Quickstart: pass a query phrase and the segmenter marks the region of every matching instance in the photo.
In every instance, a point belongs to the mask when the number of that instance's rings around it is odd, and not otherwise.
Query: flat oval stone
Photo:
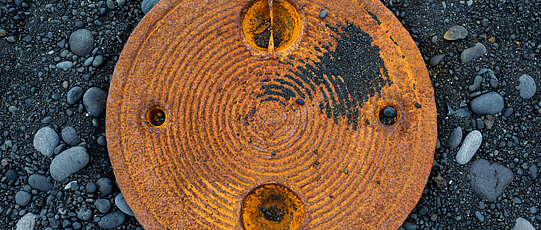
[[[533,97],[535,95],[536,91],[536,84],[534,79],[530,76],[526,74],[520,76],[519,81],[520,82],[518,87],[520,92],[520,96],[524,99],[529,99]]]
[[[481,43],[477,43],[475,46],[465,49],[461,54],[461,59],[462,63],[467,63],[479,57],[480,57],[486,53],[486,47],[482,44]]]
[[[460,148],[456,156],[456,161],[460,164],[465,164],[469,162],[479,148],[482,142],[482,135],[480,131],[476,130],[475,130],[471,132],[465,137],[461,147]]]
[[[483,115],[490,114],[494,114],[498,113],[502,111],[504,107],[504,101],[503,97],[499,94],[495,92],[490,92],[481,95],[473,99],[470,104],[472,111],[477,114]]]
[[[57,181],[62,181],[70,175],[77,172],[88,164],[89,160],[89,156],[85,148],[78,146],[66,150],[61,153],[52,160],[50,167],[50,173],[53,178]]]
[[[468,31],[463,27],[458,25],[450,28],[446,31],[444,35],[444,39],[449,40],[453,40],[464,39],[468,35]]]

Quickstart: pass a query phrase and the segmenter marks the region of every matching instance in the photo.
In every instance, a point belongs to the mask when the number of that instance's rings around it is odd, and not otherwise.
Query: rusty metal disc
[[[418,201],[430,172],[436,140],[436,111],[431,83],[421,55],[407,32],[389,10],[378,0],[347,1],[313,0],[260,0],[218,1],[162,0],[144,17],[127,42],[115,68],[108,96],[106,130],[110,157],[119,187],[139,222],[147,229],[397,229]]]

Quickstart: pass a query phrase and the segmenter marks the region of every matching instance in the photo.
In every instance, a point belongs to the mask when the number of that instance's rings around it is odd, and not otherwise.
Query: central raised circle
[[[241,217],[244,229],[249,230],[270,229],[268,230],[279,229],[292,229],[290,230],[300,229],[304,221],[304,207],[302,202],[298,196],[290,189],[280,184],[265,184],[255,188],[247,195],[242,204]]]
[[[291,47],[300,36],[301,28],[301,24],[300,15],[292,4],[286,0],[257,0],[251,3],[243,17],[242,24],[242,29],[247,42],[258,51],[267,52],[278,52]]]

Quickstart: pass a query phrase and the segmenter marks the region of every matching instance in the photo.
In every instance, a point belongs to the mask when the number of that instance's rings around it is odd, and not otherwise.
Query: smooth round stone
[[[91,116],[98,117],[102,115],[105,110],[106,105],[107,93],[103,90],[99,88],[95,87],[91,87],[93,88],[88,89],[83,96],[83,105],[84,103],[86,109]]]
[[[463,39],[468,35],[468,31],[464,27],[460,26],[457,25],[450,28],[446,31],[444,35],[444,39],[452,41],[454,40]]]
[[[82,97],[83,95],[83,89],[77,85],[69,90],[66,96],[66,97],[68,104],[72,105],[76,104]]]
[[[445,56],[444,54],[437,54],[439,55],[434,55],[431,59],[430,57],[429,63],[430,65],[435,66],[439,64]]]
[[[463,63],[467,63],[475,59],[480,57],[486,53],[486,48],[483,44],[479,43],[478,42],[475,46],[465,49],[461,54],[461,62]]]
[[[459,126],[455,128],[451,134],[448,140],[448,144],[451,149],[453,149],[457,148],[460,144],[461,143],[463,134],[462,130],[463,129]]]
[[[124,213],[117,211],[104,215],[98,223],[99,227],[106,229],[116,228],[117,227],[124,223],[126,217]]]
[[[535,227],[527,220],[521,217],[520,217],[516,219],[515,227],[514,225],[513,230],[535,230]]]
[[[88,164],[89,160],[89,156],[85,148],[78,146],[70,148],[64,151],[54,158],[50,165],[50,173],[53,178],[57,181],[61,181],[65,179],[70,175],[77,172]]]
[[[481,95],[473,99],[470,104],[472,111],[477,114],[483,115],[490,114],[494,114],[498,113],[502,111],[504,107],[504,101],[503,97],[499,94],[495,92],[490,92]]]
[[[384,108],[383,113],[385,117],[387,117],[392,118],[397,116],[397,112],[395,108],[391,106],[388,106]]]
[[[519,82],[520,82],[518,87],[520,92],[520,96],[524,99],[529,99],[533,97],[535,95],[536,91],[536,84],[534,79],[530,76],[526,74],[523,75],[519,77]]]
[[[144,14],[147,14],[151,9],[159,0],[143,0],[141,3],[141,8]]]
[[[321,10],[319,16],[321,19],[325,18],[327,15],[327,11],[325,10]]]
[[[100,198],[101,199],[97,199],[94,203],[94,205],[98,211],[102,213],[106,213],[109,212],[111,206],[111,202],[110,204],[109,200]]]
[[[103,197],[108,195],[112,192],[113,188],[113,182],[108,178],[100,178],[96,183],[98,187],[99,193],[100,191],[100,196]]]
[[[19,205],[24,206],[28,205],[31,200],[32,195],[25,191],[20,191],[16,193],[15,198],[15,203]]]
[[[94,37],[92,34],[92,32],[86,29],[79,29],[71,34],[69,39],[69,43],[71,51],[77,55],[83,57],[91,53],[94,47]]]
[[[55,148],[58,144],[59,140],[59,136],[58,135],[52,128],[48,127],[42,127],[42,128],[38,130],[34,137],[33,142],[34,148],[39,152],[44,155],[48,157],[52,156]]]
[[[28,182],[31,187],[40,191],[45,192],[49,191],[53,186],[53,184],[47,180],[47,177],[43,175],[37,174],[33,174],[28,178]]]
[[[98,67],[102,65],[104,61],[104,59],[102,55],[97,55],[94,59],[92,63],[92,64],[94,67]]]
[[[69,126],[62,128],[61,134],[62,138],[66,144],[73,146],[77,145],[80,141],[80,138],[77,132],[73,127]]]
[[[460,164],[465,164],[469,162],[472,158],[481,145],[482,141],[482,133],[477,130],[475,130],[471,132],[465,137],[463,142],[456,156],[456,161]]]
[[[126,202],[122,194],[123,193],[119,193],[115,198],[115,205],[124,213],[130,216],[134,216],[134,215],[131,209]]]

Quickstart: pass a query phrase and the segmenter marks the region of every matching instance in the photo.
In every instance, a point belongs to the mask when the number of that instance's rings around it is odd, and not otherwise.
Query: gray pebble
[[[536,165],[534,164],[533,164],[529,167],[528,172],[528,173],[532,179],[536,179],[537,177],[538,169]]]
[[[50,173],[53,178],[58,181],[61,181],[68,177],[71,174],[75,173],[87,165],[89,161],[89,156],[85,148],[78,146],[66,150],[61,153],[53,159],[50,165]]]
[[[456,156],[456,161],[460,164],[465,164],[469,162],[472,158],[481,145],[482,141],[482,134],[478,130],[474,130],[471,132],[465,137],[463,142]]]
[[[11,43],[17,42],[16,41],[14,36],[10,36],[6,38],[7,41]]]
[[[484,45],[480,43],[478,43],[474,46],[466,49],[461,53],[461,59],[462,63],[467,63],[479,57],[480,57],[486,53],[486,49]]]
[[[115,4],[113,0],[106,0],[106,4],[109,9],[113,9],[115,8]]]
[[[483,77],[479,75],[477,75],[474,79],[474,80],[473,84],[468,87],[469,91],[472,92],[476,91],[480,86],[483,80]]]
[[[524,99],[529,99],[533,97],[535,95],[536,91],[536,84],[534,79],[530,76],[526,74],[520,76],[519,81],[520,82],[518,87],[520,92],[520,96]]]
[[[520,217],[516,219],[516,221],[515,225],[512,230],[535,230],[535,227],[527,220],[523,218]]]
[[[42,154],[48,157],[51,157],[55,148],[58,144],[59,140],[58,134],[52,129],[49,127],[42,127],[42,128],[38,130],[34,137],[33,142],[34,148]]]
[[[83,90],[81,87],[77,86],[75,86],[68,91],[66,97],[68,104],[73,105],[75,104],[82,98],[83,94]]]
[[[31,187],[40,191],[45,192],[49,191],[53,186],[53,184],[47,180],[47,177],[43,175],[37,174],[33,174],[28,178],[28,182]]]
[[[116,0],[117,4],[120,6],[124,6],[126,2],[126,0]]]
[[[509,184],[512,180],[514,176],[511,170],[502,165],[495,163],[492,164],[486,160],[481,159],[474,162],[470,170],[471,178],[471,185],[475,193],[482,199],[492,202],[496,201],[498,197],[502,194],[504,190]]]
[[[104,60],[103,56],[101,55],[97,55],[94,59],[92,63],[92,64],[94,67],[98,67],[102,65]]]
[[[88,67],[88,66],[92,65],[93,61],[94,61],[94,57],[90,57],[86,59],[83,64],[84,67]]]
[[[108,195],[112,192],[113,188],[113,182],[108,178],[100,178],[96,183],[98,187],[99,193],[100,191],[100,196],[103,197]]]
[[[481,212],[479,211],[475,211],[475,213],[474,213],[476,218],[480,221],[478,222],[484,222],[484,218],[485,219]]]
[[[448,144],[451,149],[453,149],[457,148],[460,144],[461,143],[463,134],[462,130],[463,129],[459,126],[455,128],[451,134],[448,140]]]
[[[85,220],[83,221],[89,220],[92,216],[92,210],[86,207],[83,207],[78,210],[77,211],[77,217],[81,220]]]
[[[123,193],[119,193],[115,198],[115,205],[124,213],[130,216],[134,216],[133,212],[132,211],[126,202],[122,194]]]
[[[510,107],[506,109],[504,113],[504,116],[507,117],[511,116],[512,115],[514,111],[512,107]]]
[[[106,137],[104,136],[99,136],[97,139],[97,144],[103,147],[107,146],[106,145]]]
[[[20,219],[19,220],[16,225],[16,230],[25,230],[34,229],[36,224],[36,220],[39,216],[32,213],[27,213]]]
[[[5,37],[7,35],[7,31],[3,29],[0,29],[0,38],[3,37]]]
[[[502,111],[504,107],[504,101],[503,97],[499,94],[495,92],[490,92],[481,95],[473,99],[470,104],[472,111],[477,114],[483,115],[490,114],[494,114],[498,113]]]
[[[85,107],[89,114],[95,117],[98,117],[102,115],[105,110],[107,95],[105,91],[101,89],[96,87],[91,87],[93,88],[88,89],[83,96],[83,103]]]
[[[446,31],[444,35],[444,39],[449,40],[453,40],[464,39],[468,35],[468,31],[464,27],[460,26],[457,25],[450,28]]]
[[[531,208],[530,206],[530,213],[532,214],[536,214],[538,210],[536,206],[532,206]]]
[[[86,192],[89,193],[94,193],[96,191],[97,187],[95,183],[93,182],[89,182],[86,186]]]
[[[147,14],[151,9],[159,0],[143,0],[141,3],[141,8],[144,14]]]
[[[56,64],[56,68],[61,69],[69,69],[73,67],[73,62],[69,61],[63,61],[61,62],[60,62]]]
[[[13,106],[9,106],[8,109],[8,110],[10,113],[14,113],[19,110],[18,109],[17,107],[12,105]]]
[[[98,211],[102,213],[106,213],[109,212],[111,205],[109,201],[110,200],[99,198],[101,199],[97,199],[94,203],[94,205]]]
[[[433,66],[434,66],[438,65],[445,56],[444,54],[440,54],[436,55],[431,58],[430,57],[429,64]]]
[[[327,15],[327,11],[325,10],[321,10],[319,16],[321,19],[325,18]]]
[[[28,205],[31,200],[32,195],[25,191],[20,191],[16,193],[15,198],[15,203],[19,205],[24,206]]]
[[[108,229],[115,228],[119,226],[123,223],[124,223],[126,217],[124,216],[126,215],[121,212],[117,211],[110,213],[102,217],[98,223],[98,225],[102,228]]]
[[[77,145],[80,141],[80,138],[77,132],[74,127],[69,126],[62,128],[61,134],[62,138],[66,144],[73,146]]]
[[[69,39],[69,43],[71,51],[77,55],[83,57],[91,53],[94,47],[94,37],[92,34],[92,32],[86,29],[79,29],[71,34]]]

